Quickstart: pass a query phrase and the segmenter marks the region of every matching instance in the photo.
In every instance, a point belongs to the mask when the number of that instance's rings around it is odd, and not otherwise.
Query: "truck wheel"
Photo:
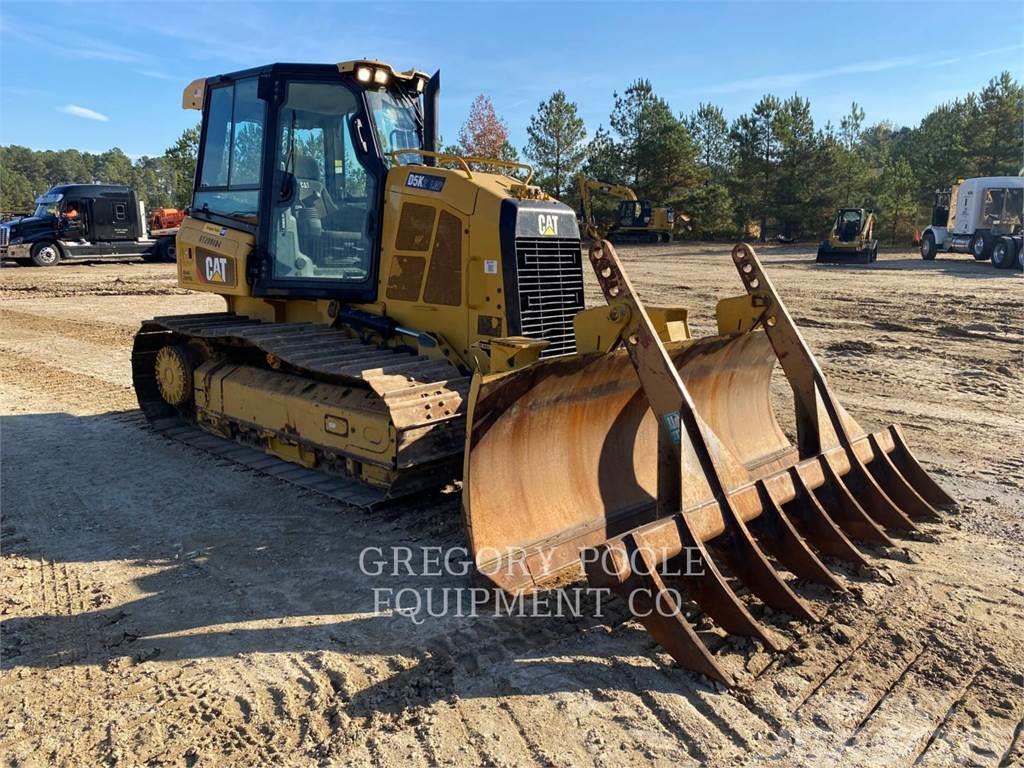
[[[30,258],[33,264],[40,267],[45,267],[54,266],[60,263],[61,259],[61,255],[59,247],[54,242],[38,242],[33,245],[30,254]]]
[[[176,262],[176,243],[175,238],[168,237],[159,241],[156,247],[157,260],[163,262]]]
[[[1008,237],[1004,237],[997,240],[993,245],[991,257],[993,265],[997,268],[1002,269],[1008,269],[1016,267],[1017,259],[1016,249],[1013,240]]]
[[[992,244],[991,239],[987,233],[982,232],[975,235],[970,244],[970,251],[974,258],[979,261],[983,261],[989,259],[991,255]]]
[[[934,235],[930,232],[925,232],[921,239],[920,248],[920,253],[923,260],[934,260],[937,253],[937,248]]]

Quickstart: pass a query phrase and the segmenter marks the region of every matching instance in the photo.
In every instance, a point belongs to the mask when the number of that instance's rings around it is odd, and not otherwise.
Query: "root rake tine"
[[[907,445],[901,430],[895,425],[889,426],[889,432],[895,447],[890,457],[893,463],[921,497],[934,507],[949,509],[956,508],[957,503],[922,467]]]
[[[685,587],[704,611],[729,633],[757,638],[772,650],[781,650],[782,646],[778,640],[753,618],[731,588],[714,563],[705,545],[692,534],[684,515],[677,515],[675,519],[680,529],[680,534],[686,546],[697,552],[699,556],[694,573],[685,573],[681,578]],[[687,564],[691,564],[692,557]]]
[[[915,489],[903,475],[880,445],[874,434],[867,436],[876,458],[866,466],[889,497],[901,506],[910,518],[938,518],[938,513]]]
[[[819,461],[823,471],[825,483],[822,487],[814,491],[822,505],[835,520],[852,536],[868,543],[895,546],[894,542],[885,532],[863,509],[826,458],[822,457]]]
[[[743,521],[735,512],[731,504],[727,502],[724,514],[729,523],[730,531],[722,542],[722,549],[729,558],[730,564],[750,591],[766,604],[774,608],[786,611],[795,617],[809,621],[817,621],[818,617],[809,608],[790,588],[771,564]]]
[[[623,540],[632,566],[641,565],[641,571],[631,566],[629,576],[619,590],[623,595],[630,596],[629,601],[637,619],[660,645],[684,668],[703,674],[730,687],[734,685],[734,679],[718,665],[713,656],[685,617],[671,592],[667,589],[656,568],[642,547],[638,545],[633,535],[629,535]]]
[[[841,478],[866,512],[878,523],[890,529],[913,531],[919,530],[906,514],[889,498],[852,450],[848,450],[847,454],[851,470]]]
[[[796,498],[787,505],[795,519],[799,520],[808,537],[818,550],[825,554],[865,567],[869,567],[869,562],[850,540],[843,531],[825,511],[818,500],[795,468],[791,468],[790,473],[796,492]]]
[[[845,584],[827,568],[807,545],[803,538],[790,521],[781,507],[770,494],[763,481],[758,481],[757,487],[762,507],[762,515],[755,521],[754,532],[761,532],[764,543],[770,552],[792,572],[801,578],[820,583],[842,592],[846,591]]]

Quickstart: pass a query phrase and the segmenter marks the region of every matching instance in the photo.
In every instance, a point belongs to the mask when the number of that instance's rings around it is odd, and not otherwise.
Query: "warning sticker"
[[[203,225],[203,232],[207,234],[223,237],[227,235],[227,228],[208,223]]]
[[[498,270],[498,264],[497,260],[484,260],[484,270],[485,274],[497,274]]]

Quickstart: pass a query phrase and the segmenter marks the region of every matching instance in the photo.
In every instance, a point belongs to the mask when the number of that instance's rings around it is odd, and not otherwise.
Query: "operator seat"
[[[335,257],[343,257],[349,254],[352,244],[357,243],[362,239],[362,223],[365,219],[365,210],[355,217],[349,209],[353,206],[338,206],[321,180],[319,163],[310,156],[296,154],[294,163],[295,175],[299,187],[296,214],[300,249],[317,265],[324,266]]]

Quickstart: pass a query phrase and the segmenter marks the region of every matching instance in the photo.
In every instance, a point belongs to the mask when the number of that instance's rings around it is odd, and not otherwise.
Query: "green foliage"
[[[586,132],[583,120],[579,117],[576,104],[569,101],[564,91],[558,90],[546,101],[540,104],[537,111],[531,118],[527,130],[529,141],[523,153],[536,167],[538,184],[556,198],[562,198],[565,193],[570,191],[586,155]]]
[[[910,164],[904,159],[898,159],[886,165],[881,176],[881,191],[880,200],[881,210],[877,213],[880,230],[889,232],[891,243],[896,244],[898,235],[908,235],[913,227],[913,218],[917,208],[916,197],[916,182]]]
[[[182,208],[190,204],[193,181],[195,174],[201,126],[197,125],[185,130],[172,147],[167,149],[164,156],[167,163],[173,191],[171,203],[175,207]]]
[[[697,181],[696,150],[686,126],[674,116],[666,101],[655,94],[649,81],[641,78],[629,86],[622,95],[614,93],[614,105],[609,120],[616,137],[613,141],[613,150],[618,156],[618,164],[624,173],[624,181],[633,188],[639,197],[657,201],[669,201],[678,199]]]
[[[684,215],[690,219],[688,225],[681,225],[680,229],[688,235],[698,239],[711,240],[721,237],[731,237],[735,232],[734,203],[725,184],[709,181],[698,186],[682,201],[676,206],[677,216]]]
[[[727,177],[732,163],[733,149],[729,134],[729,125],[721,108],[711,104],[701,103],[696,112],[683,120],[695,144],[698,164],[707,171],[713,181],[722,183]]]

